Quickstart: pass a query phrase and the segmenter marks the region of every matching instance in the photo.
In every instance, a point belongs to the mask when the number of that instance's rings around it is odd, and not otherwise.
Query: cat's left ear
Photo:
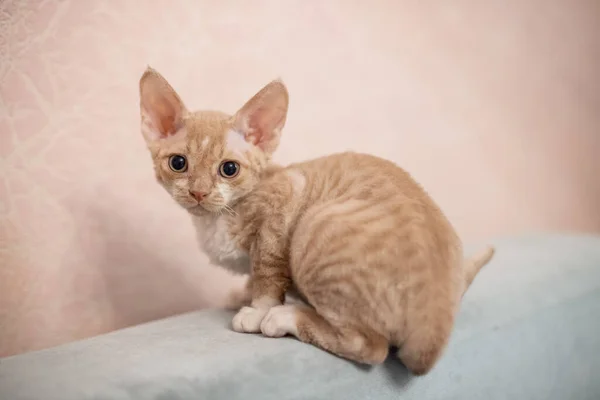
[[[286,120],[289,101],[288,91],[282,81],[276,80],[269,83],[248,101],[234,116],[234,126],[238,133],[242,134],[247,141],[257,146],[265,152],[269,154],[275,151],[279,144],[280,136]]]

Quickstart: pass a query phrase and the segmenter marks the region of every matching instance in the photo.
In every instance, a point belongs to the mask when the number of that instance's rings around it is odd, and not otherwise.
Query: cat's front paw
[[[268,337],[282,337],[289,334],[292,335],[297,336],[297,307],[293,305],[282,305],[280,306],[276,306],[270,309],[260,325],[260,329],[263,334]]]
[[[244,307],[233,317],[232,324],[233,330],[237,332],[244,333],[257,333],[261,331],[260,329],[261,323],[268,312],[268,309],[264,309],[251,307]]]

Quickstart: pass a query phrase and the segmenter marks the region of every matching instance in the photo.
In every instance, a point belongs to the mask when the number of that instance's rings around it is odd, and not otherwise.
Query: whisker
[[[230,215],[234,216],[238,216],[238,214],[234,209],[227,205],[225,205],[224,208],[226,210],[230,213]]]

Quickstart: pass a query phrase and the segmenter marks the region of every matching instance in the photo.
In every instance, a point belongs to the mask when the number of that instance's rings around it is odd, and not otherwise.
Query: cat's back
[[[385,233],[392,240],[410,236],[412,244],[432,250],[444,242],[454,248],[459,242],[453,228],[436,204],[419,184],[404,170],[389,160],[363,153],[344,152],[290,165],[286,167],[275,167],[267,173],[259,186],[252,194],[243,214],[251,216],[252,220],[261,221],[267,218],[278,226],[278,231],[293,230],[299,220],[311,221],[317,224],[322,220],[340,219],[343,215],[359,222],[364,235],[371,234],[375,237]],[[261,214],[258,219],[253,216]]]
[[[344,152],[293,165],[286,169],[288,174],[292,171],[300,171],[305,180],[301,200],[305,205],[305,221],[311,226],[318,227],[321,221],[347,221],[346,226],[354,225],[359,236],[384,237],[397,249],[406,248],[407,252],[421,251],[429,257],[433,254],[439,254],[446,258],[455,258],[448,253],[454,253],[461,248],[460,241],[453,227],[438,206],[422,187],[403,169],[392,162],[373,155],[351,152]]]
[[[345,152],[317,158],[309,161],[290,165],[286,170],[288,174],[292,171],[301,171],[306,180],[305,185],[305,193],[312,202],[327,201],[337,198],[374,201],[388,199],[398,202],[415,202],[425,204],[432,203],[431,199],[418,183],[403,169],[391,161],[370,154],[351,152]]]

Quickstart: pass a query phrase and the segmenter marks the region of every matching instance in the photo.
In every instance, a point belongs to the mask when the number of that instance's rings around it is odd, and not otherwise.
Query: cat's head
[[[283,83],[279,81],[270,82],[232,116],[220,112],[208,111],[189,112],[181,99],[165,79],[155,70],[148,68],[140,79],[140,106],[142,121],[142,132],[152,156],[157,180],[171,195],[176,202],[193,214],[220,213],[239,199],[251,192],[258,182],[261,174],[279,143],[281,131],[285,123],[288,106],[288,93]]]

